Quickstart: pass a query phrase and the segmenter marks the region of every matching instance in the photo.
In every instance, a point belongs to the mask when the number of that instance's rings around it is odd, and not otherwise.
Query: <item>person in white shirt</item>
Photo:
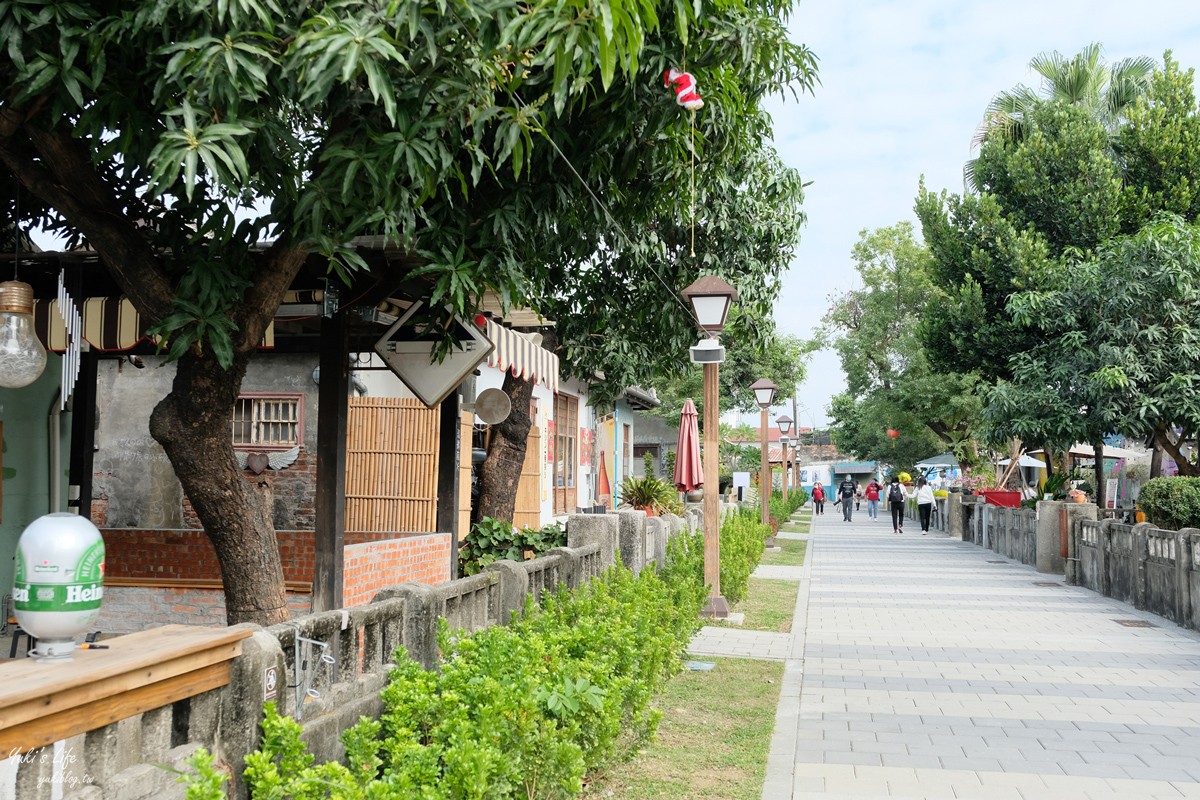
[[[934,498],[933,489],[928,483],[929,482],[923,477],[918,480],[917,488],[915,494],[917,502],[920,522],[922,532],[927,533],[929,529]]]

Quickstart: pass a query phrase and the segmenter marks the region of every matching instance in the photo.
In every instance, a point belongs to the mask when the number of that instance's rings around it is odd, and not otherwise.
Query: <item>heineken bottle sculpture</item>
[[[103,539],[98,529],[88,520],[74,513],[53,513],[38,518],[25,528],[18,542],[13,595],[15,615],[21,627],[39,641],[35,653],[41,661],[69,660],[75,648],[74,637],[87,631],[98,615],[102,600],[105,551]]]

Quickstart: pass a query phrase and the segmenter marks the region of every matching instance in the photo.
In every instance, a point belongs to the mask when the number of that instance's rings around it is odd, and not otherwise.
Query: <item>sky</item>
[[[1030,58],[1055,49],[1069,58],[1091,42],[1101,42],[1107,62],[1144,54],[1159,60],[1168,48],[1183,68],[1200,67],[1200,4],[1195,0],[1142,0],[1136,3],[1111,0],[1007,0],[1003,3],[967,3],[957,0],[802,0],[789,27],[794,41],[805,43],[817,56],[820,82],[813,94],[771,103],[776,146],[784,160],[812,184],[805,192],[806,227],[775,308],[779,332],[808,337],[819,324],[831,294],[857,286],[850,252],[860,232],[909,220],[920,231],[912,208],[922,174],[930,190],[962,192],[962,164],[971,157],[970,140],[992,96],[1022,83],[1037,88],[1039,77],[1027,68]],[[797,389],[798,426],[825,425],[830,398],[845,387],[838,358],[828,350],[811,358],[807,380]]]

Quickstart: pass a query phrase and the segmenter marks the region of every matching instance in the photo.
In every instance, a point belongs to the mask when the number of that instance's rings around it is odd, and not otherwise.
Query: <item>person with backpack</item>
[[[873,520],[878,520],[878,509],[880,497],[883,487],[876,479],[872,478],[865,490],[865,496],[867,503],[867,509],[869,518]]]
[[[857,485],[848,476],[839,486],[837,492],[838,499],[835,501],[835,505],[840,503],[842,507],[845,522],[852,522],[853,503],[857,492]]]
[[[818,480],[814,485],[812,493],[812,498],[814,506],[814,515],[823,515],[824,504],[826,497],[825,491],[821,483]]]
[[[893,533],[898,535],[903,533],[905,502],[908,495],[904,487],[900,482],[898,475],[893,475],[887,489],[887,499],[891,514],[893,525]]]

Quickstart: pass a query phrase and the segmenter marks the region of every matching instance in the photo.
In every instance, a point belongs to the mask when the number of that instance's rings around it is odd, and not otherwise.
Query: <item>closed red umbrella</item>
[[[675,486],[679,491],[691,492],[701,487],[704,481],[699,438],[697,413],[693,400],[687,399],[681,413],[677,444],[674,479]]]

